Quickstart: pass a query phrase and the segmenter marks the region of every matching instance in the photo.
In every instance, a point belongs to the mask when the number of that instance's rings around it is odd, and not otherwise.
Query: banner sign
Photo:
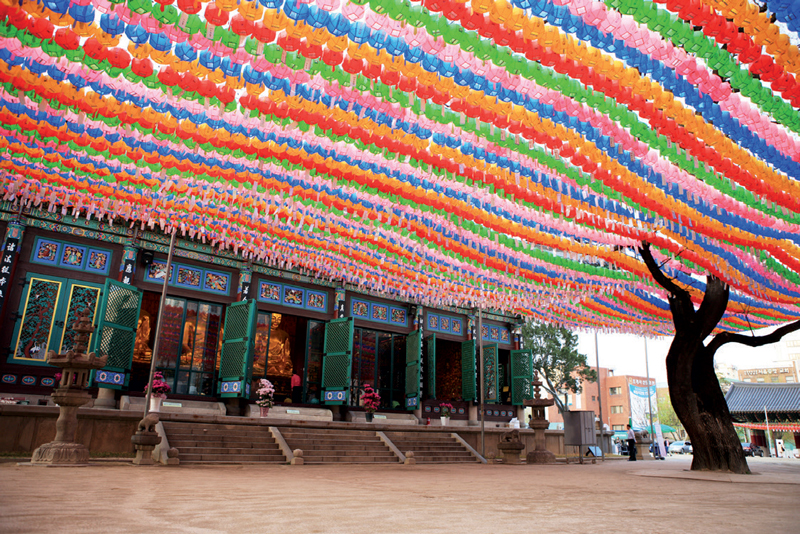
[[[648,391],[650,396],[650,401],[652,405],[654,418],[657,411],[657,407],[656,388],[654,384],[649,387],[630,384],[629,385],[631,416],[632,425],[634,429],[642,429],[649,428],[650,424],[649,418]]]

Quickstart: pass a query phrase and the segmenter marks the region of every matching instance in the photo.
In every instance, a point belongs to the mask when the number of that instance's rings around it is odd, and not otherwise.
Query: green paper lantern
[[[190,36],[201,32],[205,33],[206,29],[206,24],[198,15],[194,14],[188,16],[185,23],[181,27],[180,21],[180,17],[176,26],[181,30],[190,35]]]
[[[151,15],[162,24],[175,24],[179,17],[178,9],[172,5],[164,5],[157,3],[152,5]]]
[[[128,0],[128,9],[133,12],[137,14],[142,15],[152,12],[153,4],[147,0]]]

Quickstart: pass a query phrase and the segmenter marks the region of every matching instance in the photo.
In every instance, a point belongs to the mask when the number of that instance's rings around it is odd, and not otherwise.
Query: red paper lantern
[[[29,30],[31,31],[31,33],[40,39],[49,39],[53,37],[54,26],[48,19],[44,18],[38,18],[36,19],[32,19]]]
[[[361,72],[363,68],[363,60],[350,58],[345,58],[342,64],[342,68],[349,74],[357,74]]]
[[[252,32],[252,36],[259,41],[263,43],[268,43],[273,41],[276,37],[276,33],[268,28],[260,22],[254,24]]]
[[[225,85],[218,88],[217,93],[217,97],[220,101],[226,105],[234,101],[235,97],[235,93],[233,89]]]
[[[209,80],[202,80],[198,86],[197,92],[202,96],[206,98],[210,98],[216,95],[217,91],[217,87],[216,84]]]
[[[382,70],[382,64],[372,64],[367,62],[363,70],[363,75],[370,79],[374,80],[380,77]]]
[[[223,10],[216,5],[216,3],[212,3],[207,6],[204,14],[207,21],[211,24],[215,26],[223,26],[228,23],[229,19],[229,13]]]
[[[308,43],[301,43],[300,53],[305,57],[314,60],[319,59],[323,54],[323,48],[320,46],[309,45]]]
[[[485,23],[486,19],[485,15],[481,13],[474,13],[470,7],[465,16],[461,20],[462,25],[465,29],[473,31],[483,27]]]
[[[446,92],[440,92],[434,88],[434,93],[432,97],[432,101],[438,105],[444,105],[448,103],[451,99],[451,95]]]
[[[106,58],[107,52],[106,48],[100,44],[100,42],[96,38],[92,37],[85,42],[83,49],[85,53],[90,57],[98,61],[102,61]]]
[[[344,55],[340,52],[336,52],[326,48],[323,52],[322,59],[324,63],[330,66],[340,65],[344,59]]]
[[[132,61],[131,68],[132,72],[138,76],[145,78],[151,76],[154,71],[151,60],[143,57],[143,59],[135,59]]]
[[[230,27],[233,32],[238,35],[243,36],[248,36],[253,32],[254,28],[254,23],[251,21],[244,18],[241,14],[237,14],[232,18]]]
[[[169,66],[162,70],[158,74],[158,78],[160,82],[164,85],[169,86],[176,86],[180,79],[180,74],[174,70],[171,66]]]
[[[283,35],[277,40],[277,44],[287,52],[294,52],[300,49],[302,43],[300,39],[294,38],[287,35]]]
[[[185,72],[179,81],[178,84],[182,89],[188,92],[196,92],[200,84],[200,80],[190,72]]]
[[[114,68],[123,69],[127,68],[131,62],[130,55],[123,49],[117,48],[109,50],[106,58],[109,62]]]
[[[416,79],[412,78],[408,78],[401,75],[400,80],[398,84],[398,89],[406,93],[410,93],[416,91],[417,83]]]
[[[381,76],[381,81],[385,84],[390,86],[394,86],[398,84],[400,80],[401,76],[399,72],[395,71],[384,70]]]
[[[497,36],[503,31],[501,25],[494,23],[487,19],[485,19],[482,26],[477,28],[478,34],[487,39],[491,39]]]
[[[429,100],[433,96],[434,92],[434,88],[430,86],[418,86],[416,93],[419,98],[425,100]]]
[[[77,34],[67,27],[63,27],[55,32],[55,41],[60,47],[69,50],[76,50],[80,44],[80,40]]]

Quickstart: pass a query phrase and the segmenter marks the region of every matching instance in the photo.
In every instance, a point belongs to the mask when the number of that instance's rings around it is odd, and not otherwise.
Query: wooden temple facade
[[[293,271],[289,266],[269,266],[249,261],[236,253],[178,235],[171,271],[166,270],[169,239],[159,228],[74,217],[69,212],[27,208],[21,211],[9,203],[0,204],[0,234],[3,238],[0,280],[0,396],[8,402],[42,402],[53,389],[55,369],[46,363],[47,351],[66,352],[72,341],[68,326],[82,313],[91,316],[97,329],[90,342],[90,350],[109,354],[109,364],[93,376],[93,385],[102,397],[142,396],[152,358],[172,388],[171,399],[226,400],[231,415],[255,398],[254,381],[267,377],[276,387],[276,404],[336,406],[335,414],[358,409],[365,384],[376,388],[381,396],[381,410],[415,414],[420,421],[438,417],[440,401],[455,404],[454,420],[476,419],[479,392],[478,337],[484,348],[486,420],[501,422],[516,417],[528,392],[532,372],[529,352],[519,350],[519,325],[516,318],[484,312],[480,337],[475,309],[435,308],[362,291],[356,286]],[[168,285],[158,353],[154,355],[160,296],[165,277]]]

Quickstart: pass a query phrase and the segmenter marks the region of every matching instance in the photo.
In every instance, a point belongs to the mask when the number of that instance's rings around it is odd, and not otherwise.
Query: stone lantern
[[[545,407],[554,405],[555,401],[552,399],[542,399],[540,390],[542,383],[538,377],[538,373],[535,373],[533,382],[534,398],[524,401],[524,405],[532,407],[532,418],[529,426],[534,430],[534,450],[527,453],[526,460],[528,464],[534,464],[551,463],[555,461],[555,455],[546,449],[545,429],[549,427],[549,422],[545,417]]]
[[[60,355],[51,350],[47,355],[47,364],[61,368],[61,380],[51,396],[53,400],[59,407],[60,412],[56,424],[56,435],[54,440],[38,447],[34,452],[30,463],[40,465],[56,465],[60,464],[73,465],[87,464],[89,459],[89,450],[85,445],[74,442],[77,428],[77,409],[92,400],[86,389],[91,370],[105,367],[108,356],[98,357],[93,353],[86,354],[88,339],[95,328],[88,317],[82,315],[72,324],[72,329],[76,334],[74,340],[74,348]]]

